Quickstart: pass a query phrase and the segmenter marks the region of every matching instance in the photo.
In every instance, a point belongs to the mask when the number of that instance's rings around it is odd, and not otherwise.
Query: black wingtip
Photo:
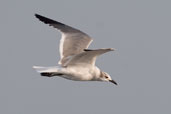
[[[35,13],[35,17],[38,18],[38,19],[46,24],[54,24],[65,25],[65,24],[58,22],[49,18],[43,16]]]
[[[35,14],[35,17],[38,18],[43,17],[41,15],[37,14]]]
[[[39,19],[45,18],[45,17],[38,14],[35,14],[35,17]]]
[[[39,15],[35,13],[36,18],[37,16]]]
[[[38,18],[38,19],[46,24],[50,24],[55,23],[57,22],[53,20],[38,14],[35,14],[35,17]]]
[[[88,49],[84,49],[84,51],[92,51],[94,50]]]
[[[39,74],[42,76],[51,76],[52,74],[53,73],[44,72]]]

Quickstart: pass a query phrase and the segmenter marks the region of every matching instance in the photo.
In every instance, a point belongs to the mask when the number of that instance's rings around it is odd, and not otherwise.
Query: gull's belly
[[[94,76],[93,69],[90,67],[91,68],[87,67],[68,67],[70,68],[66,68],[65,74],[67,75],[63,75],[63,77],[71,80],[82,81],[87,81],[92,80]]]

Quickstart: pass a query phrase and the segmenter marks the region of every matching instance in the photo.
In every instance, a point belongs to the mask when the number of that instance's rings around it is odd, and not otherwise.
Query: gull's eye
[[[108,78],[108,76],[105,76],[105,78]]]

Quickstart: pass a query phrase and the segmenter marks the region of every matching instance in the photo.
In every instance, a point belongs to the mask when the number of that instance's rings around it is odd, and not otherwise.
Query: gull
[[[92,41],[93,41],[91,37],[85,33],[79,30],[67,25],[62,23],[43,16],[35,13],[35,17],[46,24],[55,28],[61,32],[61,37],[59,49],[60,55],[60,61],[58,62],[59,66],[47,67],[37,66],[33,66],[34,69],[42,76],[50,77],[57,76],[76,81],[100,81],[111,82],[116,85],[118,84],[111,78],[111,76],[107,73],[102,71],[95,65],[96,59],[99,56],[105,53],[110,51],[114,51],[114,49],[113,48],[93,49],[88,49],[88,47]]]

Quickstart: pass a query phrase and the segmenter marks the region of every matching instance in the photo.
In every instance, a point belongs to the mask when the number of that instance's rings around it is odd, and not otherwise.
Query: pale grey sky
[[[171,1],[167,0],[101,0],[49,0],[45,1],[39,0],[0,0],[0,15],[1,19],[0,24],[0,56],[1,54],[0,64],[1,73],[0,80],[0,114],[56,114],[64,113],[77,114],[102,114],[106,113],[117,114],[171,114],[171,93],[170,89],[171,85],[171,25]],[[56,65],[59,59],[59,54],[58,50],[60,35],[56,30],[38,21],[33,15],[37,13],[67,24],[83,31],[90,35],[94,40],[89,48],[106,48],[110,47],[115,48],[119,51],[108,53],[98,58],[97,62],[97,66],[110,74],[114,80],[118,82],[118,87],[111,83],[99,82],[76,82],[56,77],[52,78],[41,77],[32,67],[33,65],[52,66]]]

